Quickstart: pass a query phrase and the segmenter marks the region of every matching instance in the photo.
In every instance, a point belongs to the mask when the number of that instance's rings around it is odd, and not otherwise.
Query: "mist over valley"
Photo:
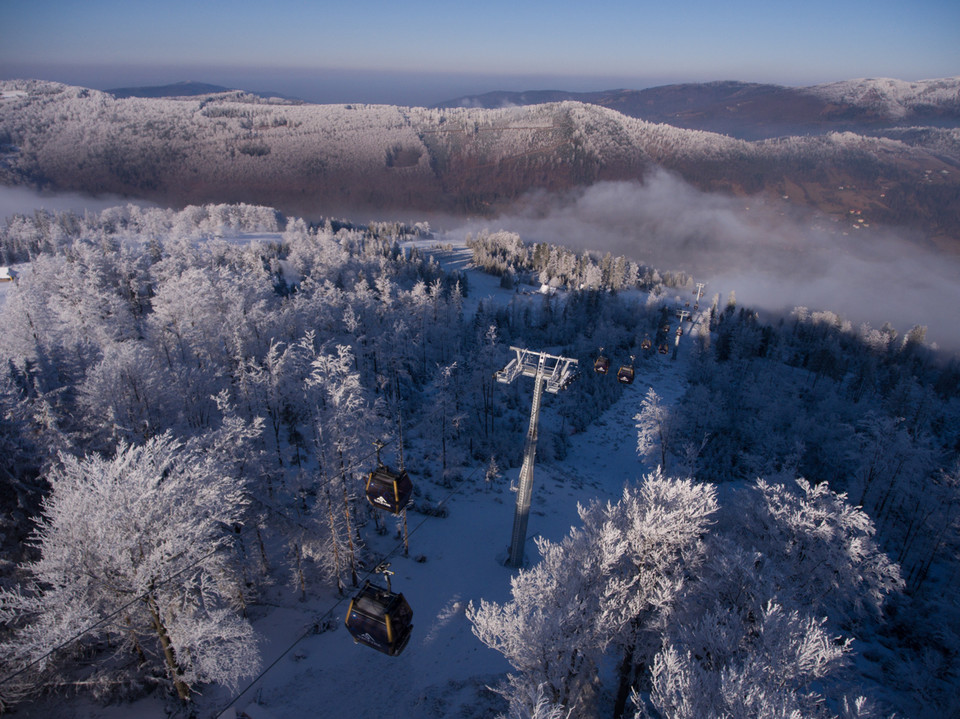
[[[767,317],[787,316],[800,305],[812,311],[829,310],[855,324],[866,322],[878,327],[888,321],[902,333],[917,325],[928,326],[927,340],[953,352],[960,350],[960,334],[951,308],[960,306],[960,258],[923,243],[918,231],[896,230],[864,221],[861,213],[835,219],[792,204],[789,198],[737,197],[700,191],[673,174],[655,170],[641,182],[608,182],[559,194],[539,192],[528,195],[496,219],[476,218],[453,231],[457,237],[498,229],[516,232],[528,243],[553,243],[582,250],[620,255],[663,271],[684,272],[707,285],[707,297],[719,294],[722,305],[734,291],[738,305],[765,311]]]

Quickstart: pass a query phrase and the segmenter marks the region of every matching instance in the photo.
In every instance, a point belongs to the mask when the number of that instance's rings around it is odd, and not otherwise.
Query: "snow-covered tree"
[[[211,682],[233,685],[257,671],[259,660],[253,629],[230,608],[239,591],[228,561],[234,525],[240,521],[245,504],[242,485],[213,452],[197,452],[164,435],[137,446],[121,445],[114,458],[65,456],[48,478],[52,488],[34,538],[40,558],[22,566],[30,582],[16,589],[0,592],[0,617],[15,629],[2,648],[9,667],[41,669],[63,656],[58,645],[75,635],[92,647],[103,638],[138,656],[143,671],[165,676],[182,700],[189,700],[193,685]]]
[[[595,505],[581,514],[586,527],[593,527],[597,537],[596,548],[601,557],[603,583],[600,588],[602,613],[599,618],[609,633],[605,638],[616,650],[620,658],[616,714],[622,715],[630,690],[639,680],[657,647],[658,640],[689,577],[695,574],[704,554],[702,541],[717,509],[715,489],[708,485],[665,477],[660,470],[646,476],[638,487],[626,487],[617,505]]]
[[[466,413],[461,410],[460,370],[455,362],[448,365],[437,367],[437,373],[430,385],[428,392],[431,401],[426,416],[429,423],[429,435],[438,442],[441,461],[441,475],[445,483],[449,483],[451,470],[459,463],[459,452],[454,452],[454,443],[466,418]]]
[[[523,696],[517,696],[511,697],[508,715],[500,715],[497,719],[566,719],[571,715],[562,706],[551,702],[542,685]]]
[[[172,376],[166,372],[159,359],[145,341],[129,340],[108,345],[104,349],[102,359],[88,371],[79,389],[79,401],[84,410],[83,420],[88,434],[110,447],[118,441],[142,442],[177,421],[177,404],[167,391]]]
[[[670,426],[671,412],[656,391],[651,387],[645,395],[641,403],[641,409],[635,417],[637,430],[637,452],[641,457],[656,456],[659,460],[660,469],[666,470],[667,453],[670,445]]]
[[[769,566],[765,569],[776,582],[778,595],[792,597],[798,604],[817,614],[825,614],[837,620],[856,620],[879,612],[888,595],[902,588],[899,567],[888,558],[874,540],[875,528],[869,516],[861,509],[850,504],[845,494],[836,494],[824,483],[813,485],[799,478],[794,487],[757,480],[756,488],[759,493],[758,521],[744,523],[743,528],[753,546],[765,554]]]
[[[468,605],[467,615],[479,640],[504,655],[518,674],[509,676],[504,693],[513,702],[526,702],[541,685],[549,701],[575,709],[586,699],[581,695],[593,681],[604,643],[603,637],[597,634],[597,618],[600,613],[598,588],[602,575],[595,547],[588,532],[574,528],[559,545],[540,538],[536,542],[541,554],[541,562],[511,578],[511,600],[502,605],[481,599],[479,606]]]
[[[542,560],[529,570],[523,570],[511,580],[512,600],[502,605],[482,600],[477,608],[471,602],[467,614],[480,641],[502,653],[519,673],[510,677],[506,694],[513,699],[532,696],[542,684],[550,701],[578,712],[590,703],[589,691],[604,653],[612,645],[620,655],[620,679],[624,702],[644,656],[653,656],[660,644],[656,629],[660,628],[684,583],[685,573],[698,563],[700,540],[716,507],[714,489],[685,480],[667,479],[660,472],[650,475],[637,487],[626,487],[619,503],[581,508],[582,528],[574,528],[560,544],[538,538]]]
[[[667,644],[652,662],[650,701],[660,716],[671,719],[748,719],[752,718],[787,719],[830,716],[823,710],[823,699],[813,688],[816,683],[839,669],[849,651],[849,642],[839,641],[824,629],[825,621],[802,616],[771,602],[764,607],[753,627],[746,627],[727,612],[709,613],[687,631],[691,648]]]
[[[339,504],[342,520],[330,521],[330,531],[334,536],[342,531],[342,538],[331,538],[334,546],[345,544],[348,551],[341,568],[349,568],[352,585],[357,586],[358,579],[359,548],[354,540],[355,522],[351,509],[364,469],[364,460],[369,454],[374,441],[380,440],[383,434],[383,423],[376,404],[364,388],[354,367],[354,357],[348,346],[338,345],[335,353],[319,352],[313,360],[307,384],[319,402],[314,430],[314,442],[319,462],[321,486],[318,490],[319,512],[324,515],[331,513],[335,504]],[[337,582],[341,582],[338,565]]]

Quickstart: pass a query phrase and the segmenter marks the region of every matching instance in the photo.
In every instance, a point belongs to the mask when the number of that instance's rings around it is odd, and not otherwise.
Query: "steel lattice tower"
[[[532,492],[534,463],[536,450],[539,414],[543,390],[555,394],[568,386],[575,376],[577,360],[511,346],[516,355],[496,377],[498,382],[509,384],[520,375],[534,377],[534,388],[529,426],[526,438],[523,463],[520,475],[508,565],[514,567],[522,566]]]

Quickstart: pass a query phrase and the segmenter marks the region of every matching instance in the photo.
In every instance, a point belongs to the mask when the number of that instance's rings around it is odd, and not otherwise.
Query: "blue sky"
[[[498,89],[598,89],[729,79],[796,85],[862,77],[894,77],[911,80],[960,75],[960,4],[954,0],[847,0],[794,2],[740,0],[608,1],[589,2],[501,0],[465,3],[448,0],[356,1],[343,3],[247,0],[84,0],[0,0],[0,78],[31,76],[99,87],[197,80],[289,93],[296,88],[320,101],[397,101],[406,94],[414,102],[434,102],[464,93]]]

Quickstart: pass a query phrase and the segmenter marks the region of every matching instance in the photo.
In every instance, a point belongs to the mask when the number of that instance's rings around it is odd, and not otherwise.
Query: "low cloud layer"
[[[98,212],[108,208],[125,205],[130,203],[142,206],[152,206],[152,203],[107,195],[94,197],[77,193],[41,193],[29,188],[0,186],[0,223],[15,214],[31,214],[36,210],[45,210],[51,212],[65,212],[70,211],[80,213],[85,211]]]
[[[787,312],[801,305],[813,310],[830,310],[855,323],[868,322],[876,328],[889,320],[902,335],[915,325],[928,325],[927,341],[960,352],[960,330],[955,319],[960,302],[960,259],[926,249],[920,236],[907,237],[871,224],[868,217],[851,217],[849,223],[827,219],[792,205],[789,199],[765,201],[760,198],[737,198],[701,192],[674,176],[661,171],[640,182],[602,183],[564,195],[534,194],[495,221],[473,221],[457,231],[476,233],[484,228],[516,231],[527,243],[547,241],[575,248],[620,254],[662,270],[682,270],[707,283],[707,298],[719,293],[723,301],[734,290],[738,304],[772,312]]]
[[[707,284],[706,297],[719,294],[723,302],[733,290],[739,305],[784,314],[801,305],[813,310],[830,310],[855,323],[868,322],[876,328],[888,321],[902,334],[917,324],[928,326],[927,341],[960,353],[960,325],[955,321],[960,303],[960,258],[926,249],[920,236],[909,237],[874,225],[854,231],[855,218],[843,224],[817,216],[784,200],[773,203],[756,198],[737,198],[701,192],[674,176],[661,171],[640,182],[602,183],[562,195],[543,193],[530,195],[494,221],[478,220],[460,225],[451,235],[503,229],[519,233],[526,243],[549,242],[574,248],[619,254],[662,270],[684,271]],[[96,211],[130,202],[119,198],[92,198],[76,194],[40,195],[28,189],[0,187],[0,221],[14,213],[31,213],[34,209]],[[440,223],[449,226],[458,221],[447,218]]]

